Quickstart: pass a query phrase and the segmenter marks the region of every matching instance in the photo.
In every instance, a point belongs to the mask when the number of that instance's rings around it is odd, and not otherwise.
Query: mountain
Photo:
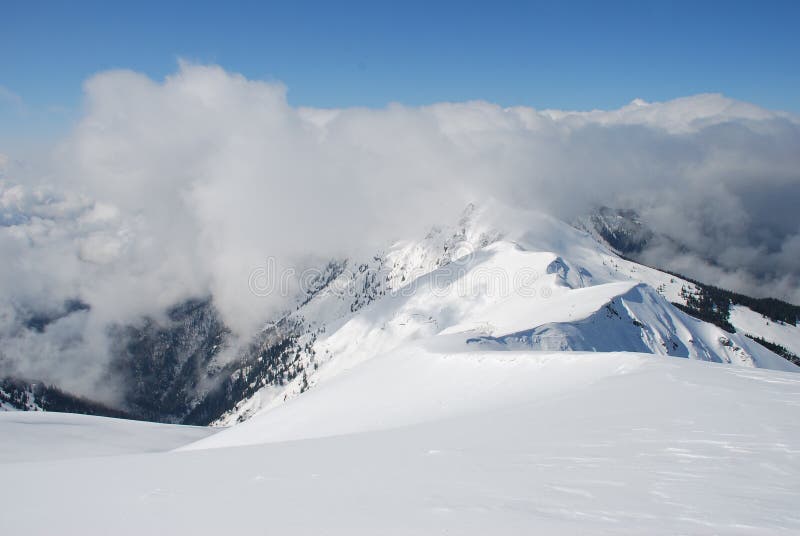
[[[264,408],[277,406],[371,357],[419,340],[449,351],[626,351],[687,358],[750,367],[797,370],[791,362],[800,350],[800,330],[790,318],[797,310],[782,302],[750,299],[633,262],[608,242],[631,247],[645,243],[650,233],[634,213],[605,209],[588,222],[597,227],[592,233],[546,216],[489,204],[469,207],[455,225],[435,227],[421,240],[397,242],[365,259],[333,259],[310,280],[294,309],[272,320],[244,344],[233,337],[208,296],[171,307],[163,319],[144,318],[136,324],[112,327],[112,377],[120,379],[124,391],[118,411],[133,418],[172,423],[225,425],[243,421]],[[51,403],[48,410],[75,411],[75,405]],[[110,415],[87,406],[79,412]],[[5,407],[29,408],[12,400]],[[35,329],[47,329],[47,322],[40,322]],[[777,321],[761,314],[779,315]]]
[[[239,422],[259,411],[279,404],[377,354],[393,350],[411,341],[423,340],[448,351],[619,351],[642,352],[751,367],[798,371],[793,364],[746,336],[765,332],[755,323],[747,323],[747,330],[737,334],[693,317],[671,304],[687,304],[687,298],[701,290],[692,282],[624,259],[586,233],[541,214],[502,212],[511,225],[497,226],[496,213],[491,209],[473,209],[455,229],[439,230],[418,243],[397,243],[379,258],[384,260],[355,273],[342,273],[291,316],[322,333],[314,342],[313,366],[278,392],[267,387],[223,416],[216,424]],[[800,328],[785,323],[785,341],[790,341],[793,349],[800,341]],[[370,301],[340,290],[366,288]],[[463,255],[440,256],[456,247]],[[415,276],[405,276],[410,266]],[[353,303],[370,302],[362,308]],[[362,284],[377,281],[376,287]]]
[[[800,400],[800,367],[778,354],[800,349],[800,328],[787,317],[777,321],[736,301],[717,311],[725,326],[691,316],[724,298],[691,281],[626,259],[592,234],[541,214],[488,206],[469,209],[455,226],[434,228],[420,241],[397,242],[368,258],[333,260],[317,273],[291,311],[268,323],[246,343],[236,343],[210,298],[189,301],[169,310],[166,318],[115,327],[116,373],[130,376],[125,408],[174,422],[208,422],[225,426],[202,428],[43,412],[0,414],[0,458],[0,530],[10,534],[98,534],[274,532],[301,534],[549,533],[724,534],[790,534],[800,531],[796,510],[800,465],[796,447],[800,431],[794,411]]]
[[[714,324],[730,332],[737,332],[734,322],[745,334],[796,364],[800,364],[797,350],[790,352],[789,347],[798,349],[791,334],[800,319],[800,307],[774,298],[754,298],[666,271],[692,284],[681,289],[680,300],[672,301],[674,305],[693,316]],[[647,246],[655,239],[673,241],[670,237],[656,235],[635,211],[600,207],[591,214],[576,221],[574,226],[589,233],[599,242],[605,245],[621,256],[636,261]],[[789,329],[770,329],[770,322]],[[752,317],[754,313],[760,315],[761,321]],[[686,248],[678,245],[677,250]],[[765,334],[765,338],[757,333]]]
[[[102,416],[128,419],[135,418],[132,414],[89,399],[71,394],[51,385],[14,378],[2,378],[0,382],[0,410],[49,411]]]
[[[590,233],[599,241],[604,243],[618,253],[631,256],[644,250],[650,241],[654,238],[655,234],[640,218],[639,214],[635,211],[630,209],[614,209],[603,206],[598,208],[587,216],[577,219],[575,226]]]

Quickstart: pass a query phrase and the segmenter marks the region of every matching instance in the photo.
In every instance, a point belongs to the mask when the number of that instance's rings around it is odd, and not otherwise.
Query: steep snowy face
[[[670,302],[680,302],[694,284],[621,258],[589,234],[544,215],[513,212],[489,204],[480,210],[472,208],[455,229],[436,229],[419,243],[399,243],[365,263],[343,263],[356,269],[342,269],[291,315],[316,333],[307,355],[298,358],[305,373],[281,389],[264,389],[222,417],[217,424],[228,424],[245,419],[261,409],[275,406],[366,361],[413,344],[440,352],[502,351],[512,350],[549,351],[641,352],[743,366],[796,370],[794,365],[744,336],[693,318],[675,308]]]
[[[641,283],[622,294],[614,297],[585,318],[569,322],[548,322],[529,329],[494,337],[482,337],[468,341],[497,349],[528,349],[550,351],[591,351],[602,352],[627,351],[688,358],[730,364],[790,371],[798,368],[741,334],[731,334],[715,326],[690,317],[671,305],[651,287]]]

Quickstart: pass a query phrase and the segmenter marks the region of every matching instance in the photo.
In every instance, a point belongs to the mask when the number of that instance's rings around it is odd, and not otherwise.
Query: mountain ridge
[[[526,332],[530,350],[532,338],[559,332],[558,350],[616,350],[641,351],[688,356],[690,347],[696,358],[753,365],[765,360],[780,368],[789,355],[770,362],[769,343],[783,348],[787,340],[769,341],[770,334],[758,326],[745,332],[750,337],[703,328],[705,335],[678,336],[675,326],[696,325],[668,309],[671,302],[697,318],[691,297],[704,292],[705,285],[642,265],[624,256],[595,235],[542,215],[488,205],[468,207],[456,225],[435,227],[420,241],[398,242],[364,260],[345,259],[328,263],[298,299],[295,309],[269,323],[247,342],[235,341],[217,313],[211,298],[190,300],[167,311],[167,325],[149,318],[136,325],[115,327],[114,367],[119,375],[130,380],[122,407],[136,418],[169,422],[225,425],[243,421],[264,408],[283,403],[323,381],[331,374],[320,369],[347,367],[369,356],[357,348],[336,342],[347,337],[372,337],[366,352],[376,353],[421,336],[461,337],[459,344],[498,344],[498,336],[508,342],[516,333],[518,345]],[[647,298],[660,313],[644,322],[616,297],[639,287],[639,299]],[[602,324],[604,314],[617,318],[612,331],[629,333],[620,340],[599,341],[609,329],[596,327],[594,336],[578,335],[583,326]],[[594,308],[586,308],[582,292],[602,294]],[[603,294],[607,284],[623,285],[625,292]],[[566,308],[560,320],[555,305],[563,302]],[[381,323],[376,333],[363,327]],[[220,360],[222,352],[233,353],[234,357]],[[755,344],[758,337],[767,342],[767,347]],[[462,308],[468,316],[457,319]],[[427,292],[429,303],[420,301]],[[396,332],[385,338],[386,329]],[[672,318],[666,325],[659,318]],[[507,324],[510,331],[499,332]]]

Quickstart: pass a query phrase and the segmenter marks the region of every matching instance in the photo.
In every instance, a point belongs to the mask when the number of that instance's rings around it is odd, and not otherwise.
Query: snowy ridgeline
[[[736,307],[729,321],[737,326],[736,333],[697,319],[674,307],[672,303],[686,304],[687,297],[699,291],[694,283],[622,258],[590,234],[540,214],[502,211],[502,225],[498,224],[498,207],[471,210],[456,229],[438,230],[419,243],[399,243],[358,270],[333,277],[290,316],[315,334],[308,353],[299,353],[298,367],[304,371],[279,389],[269,384],[217,420],[216,424],[227,425],[245,420],[261,410],[275,406],[376,355],[396,349],[421,338],[440,348],[459,350],[466,345],[481,351],[623,351],[653,353],[751,367],[798,371],[795,365],[747,336],[758,336],[790,348],[800,347],[800,327],[787,324],[775,325],[745,307]]]
[[[505,351],[443,352],[422,343],[376,357],[243,424],[209,436],[201,429],[45,413],[0,415],[0,530],[5,534],[208,534],[251,533],[372,535],[377,534],[791,534],[800,531],[796,507],[800,491],[800,422],[795,415],[800,404],[800,375],[634,353],[561,353]],[[178,451],[165,452],[180,443],[190,443]]]

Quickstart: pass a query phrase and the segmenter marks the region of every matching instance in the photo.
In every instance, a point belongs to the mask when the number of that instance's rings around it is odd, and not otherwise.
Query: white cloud
[[[245,334],[289,303],[276,297],[266,300],[248,293],[248,273],[271,255],[283,267],[302,266],[381,247],[391,238],[416,236],[430,223],[450,220],[469,202],[492,197],[506,203],[544,209],[568,219],[596,204],[637,208],[663,233],[678,237],[698,255],[680,256],[666,243],[651,251],[652,261],[711,274],[745,290],[783,295],[798,301],[798,224],[795,214],[800,187],[800,123],[797,118],[714,95],[701,95],[663,103],[635,102],[618,110],[583,112],[504,108],[485,102],[445,103],[422,107],[392,105],[384,109],[314,110],[289,107],[283,85],[249,80],[213,66],[185,65],[161,83],[131,71],[109,71],[86,81],[86,115],[60,147],[47,180],[49,188],[27,179],[22,187],[6,184],[0,193],[5,227],[0,227],[0,254],[14,262],[0,275],[6,336],[14,331],[14,307],[43,307],[78,295],[93,306],[81,328],[98,356],[104,324],[154,312],[188,296],[212,294],[230,326]],[[30,355],[31,336],[17,343],[19,355]]]

